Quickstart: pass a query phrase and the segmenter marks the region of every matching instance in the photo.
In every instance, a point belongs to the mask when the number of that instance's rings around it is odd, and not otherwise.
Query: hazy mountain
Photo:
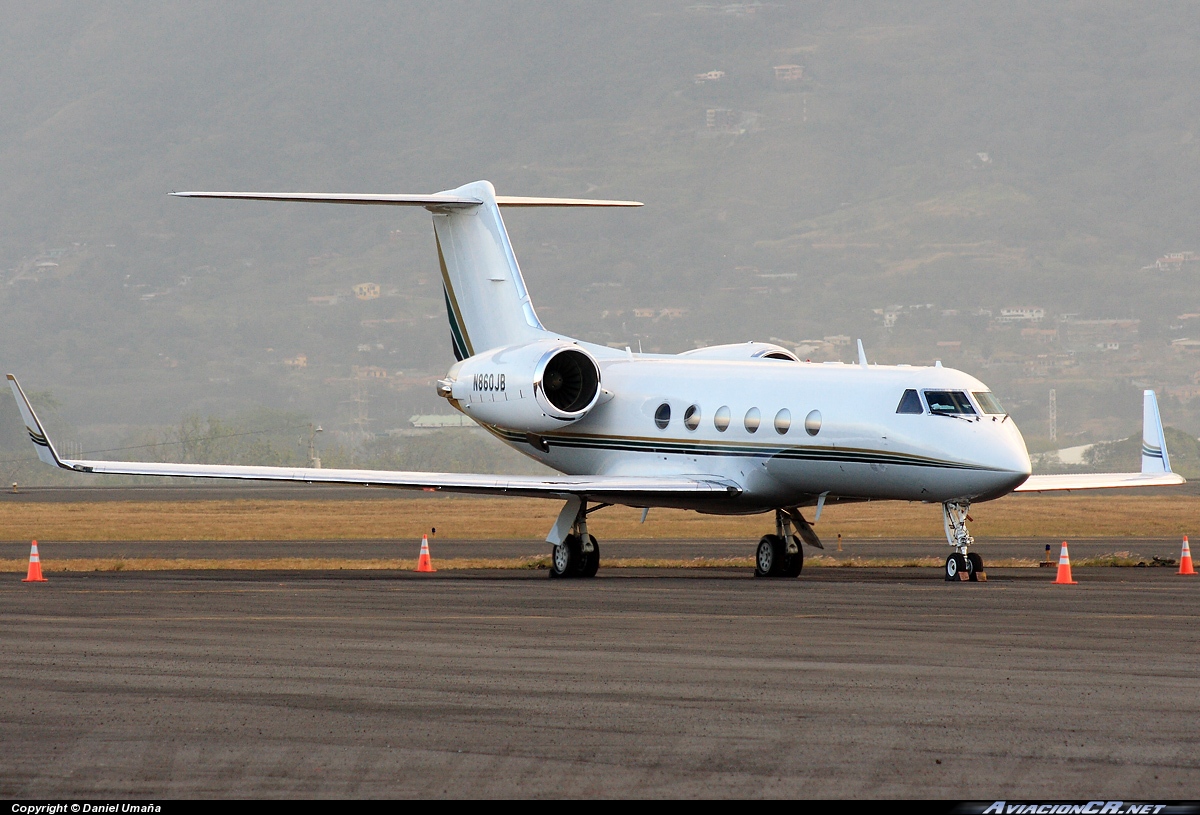
[[[428,219],[422,212],[171,199],[172,188],[430,192],[486,177],[509,194],[638,198],[649,206],[633,212],[514,212],[506,220],[544,322],[590,339],[674,351],[706,342],[863,336],[873,360],[926,362],[940,356],[992,383],[1029,436],[1045,435],[1047,389],[1058,388],[1058,432],[1100,440],[1134,432],[1144,384],[1161,389],[1166,421],[1197,433],[1200,417],[1187,392],[1200,361],[1169,346],[1189,331],[1178,315],[1200,312],[1200,262],[1144,271],[1163,253],[1198,250],[1200,9],[1192,4],[749,3],[224,3],[3,3],[0,33],[0,365],[60,399],[62,426],[88,446],[116,444],[145,424],[177,426],[184,416],[232,415],[256,406],[308,415],[332,428],[378,431],[405,425],[409,414],[446,410],[426,383],[452,363]],[[1034,340],[969,311],[1045,307],[1047,330],[1060,314],[1141,320],[1139,329],[1106,355],[1059,336]],[[934,304],[885,328],[882,313],[895,305]],[[360,301],[350,289],[361,281],[380,284],[380,298]],[[356,381],[353,367],[383,369],[386,380]],[[776,66],[803,66],[798,78],[777,79]],[[16,411],[0,399],[0,418],[12,425]]]

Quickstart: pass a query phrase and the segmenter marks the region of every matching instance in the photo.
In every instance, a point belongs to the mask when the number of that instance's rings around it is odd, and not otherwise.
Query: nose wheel
[[[956,551],[946,559],[944,570],[945,581],[967,581],[974,582],[987,580],[982,557],[973,552],[968,552],[968,547],[975,543],[967,528],[969,501],[956,501],[943,503],[944,525],[948,542]]]

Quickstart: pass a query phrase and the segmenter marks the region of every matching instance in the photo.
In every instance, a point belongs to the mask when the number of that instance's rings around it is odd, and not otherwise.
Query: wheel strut
[[[946,581],[967,580],[974,582],[987,579],[983,569],[983,560],[978,554],[968,551],[975,541],[967,529],[967,523],[970,519],[969,512],[970,501],[965,500],[943,502],[944,527],[948,543],[955,550],[947,559],[945,566],[945,577]]]

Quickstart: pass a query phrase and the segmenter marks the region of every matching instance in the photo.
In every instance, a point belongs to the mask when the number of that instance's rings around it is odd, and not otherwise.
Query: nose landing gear
[[[987,580],[983,561],[980,555],[967,550],[975,542],[967,529],[966,522],[971,520],[968,514],[969,501],[951,501],[943,503],[944,526],[948,542],[956,551],[946,559],[944,573],[946,581],[967,581],[974,582]]]

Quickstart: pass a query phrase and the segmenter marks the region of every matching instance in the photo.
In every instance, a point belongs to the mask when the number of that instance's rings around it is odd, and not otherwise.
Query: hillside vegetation
[[[939,357],[988,381],[1030,437],[1046,436],[1046,391],[1058,388],[1058,437],[1084,441],[1118,437],[1138,427],[1141,387],[1160,389],[1165,420],[1195,436],[1200,430],[1200,401],[1189,396],[1200,362],[1169,344],[1189,332],[1179,315],[1200,312],[1200,263],[1144,271],[1163,253],[1199,249],[1200,121],[1194,90],[1200,77],[1200,6],[1122,2],[1035,4],[752,3],[738,7],[676,2],[572,4],[454,2],[350,5],[115,2],[87,5],[54,1],[5,7],[0,56],[0,365],[60,405],[46,420],[60,436],[90,451],[153,442],[191,419],[229,423],[263,409],[288,415],[272,427],[298,456],[290,424],[322,423],[330,449],[369,458],[363,439],[406,425],[410,414],[447,411],[431,384],[453,362],[428,219],[424,212],[172,199],[173,188],[431,192],[483,177],[508,194],[637,198],[648,205],[634,212],[511,212],[508,227],[543,322],[594,341],[667,351],[745,339],[863,337],[873,361],[923,363]],[[1048,347],[969,312],[1038,305],[1052,315],[1140,319],[1138,335],[1107,355],[1055,338]],[[12,403],[0,399],[4,461],[28,457]],[[882,313],[895,305],[934,304],[885,328]],[[361,281],[380,284],[380,297],[360,301],[350,288]],[[682,309],[682,316],[635,317],[633,309]],[[801,79],[776,79],[780,65],[802,65]]]

